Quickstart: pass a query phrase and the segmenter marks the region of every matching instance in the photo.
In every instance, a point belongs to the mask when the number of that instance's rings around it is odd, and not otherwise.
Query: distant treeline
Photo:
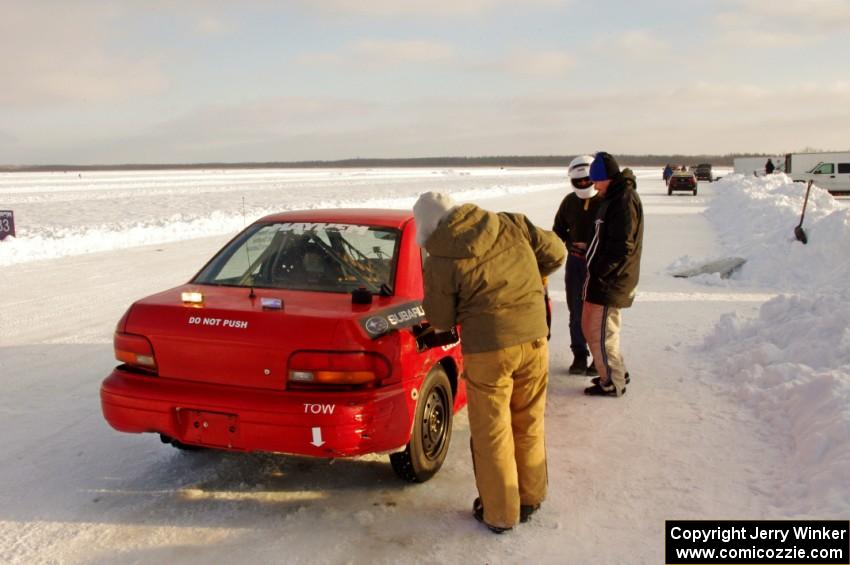
[[[574,155],[566,156],[494,156],[472,157],[433,157],[388,159],[378,158],[361,158],[326,161],[294,161],[226,163],[217,162],[182,164],[129,164],[107,165],[72,165],[66,164],[44,165],[0,166],[2,172],[112,171],[139,170],[188,169],[264,169],[287,168],[367,168],[390,167],[473,167],[477,166],[498,167],[566,167]],[[716,166],[732,166],[734,157],[767,157],[767,154],[689,155],[639,155],[617,154],[615,156],[621,165],[636,166],[655,166],[662,167],[669,163],[673,165],[693,165],[701,163],[710,163]]]

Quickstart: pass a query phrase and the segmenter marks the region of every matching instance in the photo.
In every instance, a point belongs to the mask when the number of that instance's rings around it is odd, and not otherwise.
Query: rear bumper
[[[360,392],[324,393],[261,390],[199,383],[139,375],[117,368],[103,381],[100,392],[103,416],[115,430],[132,433],[150,432],[163,434],[186,444],[240,451],[267,451],[323,457],[341,457],[393,450],[404,446],[409,440],[414,402],[401,384],[380,389]]]

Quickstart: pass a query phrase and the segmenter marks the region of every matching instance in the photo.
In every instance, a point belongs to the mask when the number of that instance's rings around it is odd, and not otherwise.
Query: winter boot
[[[585,375],[588,367],[587,360],[587,356],[579,354],[574,354],[574,358],[572,363],[568,370],[569,374],[574,375]]]
[[[500,534],[513,529],[509,527],[507,528],[495,526],[488,524],[484,521],[484,513],[483,504],[480,497],[474,500],[473,505],[473,514],[476,520],[485,525],[492,533]]]
[[[611,382],[603,383],[601,381],[585,389],[584,394],[591,396],[611,396],[616,397],[625,394],[627,388],[623,388],[619,395],[618,395],[616,387]]]
[[[530,520],[532,515],[539,509],[541,505],[539,503],[535,505],[520,505],[520,523],[526,523]]]
[[[595,385],[599,383],[601,378],[597,376],[592,379],[591,378],[591,383]],[[628,371],[625,374],[625,384],[629,384],[630,382],[630,375]]]

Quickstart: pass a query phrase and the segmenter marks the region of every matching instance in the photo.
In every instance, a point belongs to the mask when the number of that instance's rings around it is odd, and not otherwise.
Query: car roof
[[[283,222],[311,222],[334,223],[368,225],[385,227],[400,228],[406,223],[413,218],[412,210],[406,209],[345,208],[336,209],[316,209],[289,211],[266,216],[257,221],[264,223]]]

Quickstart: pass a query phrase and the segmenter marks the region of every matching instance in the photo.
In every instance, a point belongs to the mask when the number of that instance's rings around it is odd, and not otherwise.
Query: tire
[[[450,444],[452,430],[453,402],[451,384],[442,366],[436,365],[430,371],[423,382],[416,408],[411,438],[404,451],[391,454],[390,461],[393,469],[400,478],[409,482],[422,483],[433,477],[443,464]]]
[[[672,188],[669,188],[668,186],[668,196],[673,194],[673,192]]]
[[[697,194],[697,188],[694,188],[693,191],[693,195],[696,196]]]

